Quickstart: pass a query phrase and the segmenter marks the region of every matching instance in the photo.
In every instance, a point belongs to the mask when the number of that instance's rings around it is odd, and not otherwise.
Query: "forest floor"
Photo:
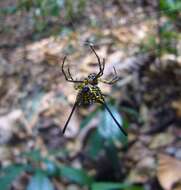
[[[122,4],[117,1],[106,2],[105,5],[96,4],[92,0],[86,8],[85,15],[75,20],[64,21],[52,18],[44,30],[40,31],[34,27],[34,22],[31,11],[18,11],[12,14],[0,15],[0,164],[1,168],[17,164],[26,164],[31,163],[34,167],[45,169],[45,164],[42,160],[37,163],[32,157],[35,152],[42,157],[48,157],[52,162],[64,164],[72,168],[79,168],[94,178],[94,182],[104,182],[136,184],[149,190],[180,190],[181,168],[181,129],[181,46],[180,37],[176,44],[175,40],[170,41],[176,46],[177,53],[169,52],[160,53],[166,47],[153,46],[146,42],[153,38],[158,39],[157,21],[152,14],[152,6],[148,4],[145,8],[148,12],[140,12],[140,6],[130,7],[129,3]],[[62,136],[61,131],[69,115],[75,100],[77,92],[74,88],[74,84],[66,81],[60,67],[64,56],[69,55],[66,64],[69,64],[72,75],[77,79],[82,79],[90,73],[98,71],[99,67],[95,56],[85,42],[91,42],[101,59],[105,58],[106,64],[103,79],[112,79],[115,67],[120,80],[112,86],[102,83],[98,84],[108,103],[115,113],[121,114],[121,120],[127,128],[128,140],[126,145],[121,144],[116,135],[119,131],[115,130],[116,126],[113,121],[107,121],[106,126],[112,125],[107,132],[103,124],[98,130],[100,124],[107,116],[97,104],[88,108],[77,108],[69,123],[65,136]],[[53,176],[52,183],[57,189],[66,189],[70,190],[87,189],[86,179],[71,179],[70,175],[67,180]],[[33,172],[24,172],[12,183],[11,188],[18,190],[25,189],[31,178]],[[16,5],[16,1],[12,0],[0,1],[0,9]],[[20,157],[25,152],[30,153],[30,157]],[[177,34],[181,29],[177,28]]]

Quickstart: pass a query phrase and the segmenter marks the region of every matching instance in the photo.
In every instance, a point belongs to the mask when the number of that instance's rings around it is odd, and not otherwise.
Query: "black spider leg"
[[[111,116],[112,118],[120,129],[125,136],[127,136],[127,133],[125,131],[116,119],[107,105],[104,101],[101,101],[101,104],[104,105],[104,106]]]
[[[66,129],[71,118],[73,113],[74,113],[75,109],[78,104],[78,103],[77,99],[74,104],[70,114],[66,122],[62,131],[63,135],[65,133]]]
[[[103,58],[102,64],[101,61],[93,46],[94,45],[90,45],[91,50],[93,51],[97,59],[99,66],[99,72],[97,74],[97,78],[101,77],[103,74],[103,73],[105,66],[105,59]]]
[[[83,81],[74,80],[70,72],[70,70],[68,67],[68,73],[70,78],[68,78],[66,74],[64,69],[64,65],[66,60],[66,55],[63,59],[62,68],[62,72],[66,80],[67,81],[75,83],[82,83]]]

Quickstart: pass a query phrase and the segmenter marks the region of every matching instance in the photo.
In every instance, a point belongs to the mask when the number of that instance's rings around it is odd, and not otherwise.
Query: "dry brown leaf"
[[[155,149],[161,147],[171,144],[174,140],[174,135],[170,133],[160,133],[162,134],[158,134],[154,136],[149,146],[151,149]]]
[[[181,182],[178,182],[178,185],[177,183],[173,189],[174,190],[181,190]]]
[[[133,34],[132,33],[129,29],[121,27],[122,28],[116,28],[112,30],[112,35],[122,43],[130,43],[133,38]]]
[[[149,179],[155,175],[155,161],[154,157],[150,156],[146,156],[148,157],[144,157],[141,159],[140,160],[131,171],[128,176],[129,181],[135,183],[144,183],[149,180]]]
[[[157,176],[160,183],[164,190],[171,190],[173,189],[173,185],[177,183],[181,180],[181,161],[174,158],[170,156],[162,154],[161,153],[158,157],[159,164],[158,162]]]
[[[50,53],[52,52],[47,52],[45,51],[44,55],[45,57],[45,61],[46,59],[48,63],[53,66],[59,64],[60,60],[60,57],[58,55],[54,54]]]
[[[10,148],[7,146],[6,145],[4,146],[1,145],[0,148],[0,161],[4,161],[0,163],[4,164],[2,165],[6,165],[6,162],[8,164],[12,157],[12,153]]]
[[[14,132],[19,130],[17,125],[21,123],[25,125],[25,129],[29,132],[31,133],[27,127],[27,124],[22,111],[17,109],[18,110],[14,110],[6,115],[0,117],[0,144],[6,144],[11,138]]]
[[[172,102],[172,107],[176,110],[177,116],[181,118],[181,100],[176,101]]]
[[[144,22],[144,25],[135,26],[135,27],[133,26],[129,28],[126,27],[116,28],[112,30],[112,35],[122,43],[124,44],[133,43],[139,43],[139,41],[143,40],[145,37],[149,29],[148,30],[149,25],[147,22],[147,26]],[[138,27],[142,29],[138,31]]]
[[[144,145],[143,144],[143,143],[138,141],[138,142],[135,143],[129,150],[127,154],[128,157],[132,159],[132,161],[137,162],[143,159],[143,157],[148,157],[152,155],[152,152]]]
[[[60,53],[67,44],[67,39],[60,39],[52,37],[50,37],[37,42],[31,44],[27,46],[26,45],[27,57],[28,59],[35,63],[38,63],[44,60],[45,59],[47,59],[47,55],[49,55],[50,56],[48,57],[49,59],[51,54],[51,60],[52,58],[52,56],[57,56],[56,58],[57,60],[58,55],[60,55]]]

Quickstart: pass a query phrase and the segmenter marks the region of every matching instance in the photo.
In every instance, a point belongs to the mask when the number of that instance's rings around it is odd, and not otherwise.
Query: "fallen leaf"
[[[172,102],[172,106],[176,111],[177,116],[181,118],[181,100],[176,101]]]
[[[136,142],[129,150],[127,154],[127,156],[133,160],[134,162],[138,162],[139,161],[144,157],[151,156],[152,154],[152,152],[146,147],[144,146],[146,145],[142,145],[144,144],[140,142]]]
[[[136,165],[131,171],[128,176],[129,182],[136,183],[144,183],[154,176],[155,174],[155,160],[152,156],[148,156],[146,157],[145,157],[139,161]]]
[[[23,116],[23,112],[20,110],[13,110],[13,111],[9,113],[6,115],[0,117],[0,144],[6,144],[11,138],[13,134],[13,132],[14,132],[18,122],[22,120]]]
[[[170,133],[160,133],[162,134],[158,134],[154,136],[150,144],[150,148],[153,149],[154,149],[168,145],[172,143],[174,139],[174,136]]]
[[[181,161],[174,158],[170,156],[162,154],[161,153],[158,157],[158,163],[157,176],[161,186],[162,186],[164,190],[172,190],[174,185],[181,180]],[[178,190],[178,188],[176,189]]]

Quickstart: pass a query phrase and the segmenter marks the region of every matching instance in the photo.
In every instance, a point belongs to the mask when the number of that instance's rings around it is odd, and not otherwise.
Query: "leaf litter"
[[[119,182],[124,180],[134,184],[139,183],[145,186],[154,187],[167,190],[178,189],[180,177],[179,173],[180,161],[179,151],[180,125],[180,73],[181,69],[180,40],[178,40],[178,51],[177,55],[170,53],[159,57],[162,61],[158,64],[157,49],[154,48],[147,52],[139,53],[141,47],[149,35],[156,35],[156,20],[147,19],[131,26],[127,25],[121,26],[122,12],[117,8],[121,5],[123,12],[127,13],[127,18],[133,18],[134,14],[127,3],[123,6],[119,1],[111,1],[106,3],[104,12],[101,5],[89,2],[86,12],[90,17],[93,26],[82,24],[73,24],[76,30],[66,34],[55,36],[51,35],[35,40],[31,37],[36,36],[33,30],[30,15],[25,12],[4,16],[5,20],[1,25],[3,29],[0,34],[1,45],[0,66],[0,111],[1,115],[0,119],[1,147],[1,155],[0,162],[3,167],[15,163],[27,163],[28,159],[19,157],[20,153],[30,151],[34,149],[39,149],[41,154],[50,157],[48,151],[62,149],[56,153],[54,159],[58,164],[62,163],[82,169],[93,175],[97,180],[107,180],[107,173],[112,173],[109,180]],[[91,112],[96,111],[96,106],[89,109],[78,108],[70,123],[66,138],[61,137],[61,130],[77,94],[72,85],[66,82],[61,72],[61,63],[64,55],[68,55],[68,64],[74,77],[80,80],[89,73],[97,71],[97,63],[89,48],[83,44],[87,40],[95,44],[97,52],[101,58],[106,58],[105,78],[109,78],[112,74],[115,67],[121,80],[113,87],[103,84],[99,85],[106,97],[111,95],[120,108],[125,107],[137,112],[140,118],[134,119],[132,115],[127,113],[121,113],[129,122],[128,134],[129,134],[127,151],[119,143],[115,145],[118,158],[118,172],[111,166],[106,152],[110,145],[98,140],[106,135],[95,134],[101,120],[99,117],[95,117],[81,129],[79,127],[82,120]],[[58,189],[88,189],[85,187],[80,187],[69,182],[58,179],[54,176],[53,183]],[[31,187],[31,183],[27,186],[27,177],[29,182],[32,175],[31,172],[17,179],[19,185],[14,185],[15,189],[23,189],[23,187]],[[97,145],[95,160],[88,153],[95,144]],[[44,181],[49,184],[49,179],[45,175]],[[88,139],[95,137],[93,141]]]

